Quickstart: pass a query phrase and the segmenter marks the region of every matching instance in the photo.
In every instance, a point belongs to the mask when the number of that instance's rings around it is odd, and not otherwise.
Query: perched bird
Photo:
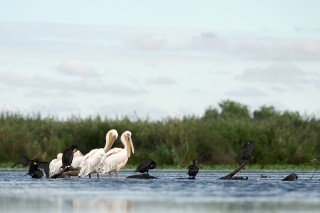
[[[39,168],[39,167],[41,163],[40,161],[36,159],[36,160],[33,161],[29,168],[29,170],[27,174],[31,176],[33,178],[41,178],[43,177],[43,173]]]
[[[114,129],[111,130],[107,132],[105,139],[106,139],[105,148],[95,149],[92,150],[84,156],[82,161],[80,164],[80,171],[78,176],[81,177],[87,176],[88,174],[89,178],[91,178],[91,174],[96,172],[96,168],[99,164],[101,159],[110,149],[114,142],[118,137],[118,132]],[[97,173],[97,177],[99,178],[99,176]]]
[[[281,180],[283,181],[295,181],[299,178],[298,177],[295,173],[292,173],[290,174],[286,177]]]
[[[60,154],[57,154],[57,158],[52,160],[49,165],[49,171],[50,169],[49,176],[50,177],[51,177],[57,174],[60,174],[61,172],[60,167],[61,169],[62,163],[62,153],[58,153]],[[73,159],[71,165],[72,168],[77,169],[80,167],[80,164],[84,157],[84,155],[79,151],[81,150],[77,150],[73,155]]]
[[[61,168],[62,170],[71,166],[73,160],[74,154],[78,149],[78,146],[76,145],[72,145],[71,147],[66,149],[63,153],[62,158],[62,164]]]
[[[198,174],[199,168],[197,165],[197,160],[193,160],[193,164],[189,165],[188,168],[188,172],[187,174],[189,175],[189,179],[195,179],[196,175]]]
[[[254,146],[254,142],[253,140],[249,140],[247,141],[246,141],[243,147],[243,150],[241,160],[239,164],[240,165],[241,165],[247,161],[249,161],[252,157],[252,153]]]
[[[19,158],[12,167],[13,169],[16,165],[20,164],[24,166],[29,166],[33,165],[33,167],[37,166],[37,169],[41,168],[44,169],[46,176],[47,177],[49,177],[49,166],[48,162],[42,162],[37,159],[31,160],[26,157],[27,156],[23,156]],[[32,164],[36,163],[35,164],[35,165]],[[30,171],[30,168],[29,169]]]
[[[150,159],[145,159],[147,160],[143,160],[140,165],[139,164],[137,168],[136,168],[135,172],[146,173],[149,175],[148,171],[150,170],[148,169],[152,169],[156,168],[156,164],[157,165],[155,161]]]
[[[98,173],[109,173],[109,177],[111,178],[111,172],[115,171],[117,179],[118,177],[118,171],[125,166],[127,162],[129,157],[131,156],[131,151],[134,155],[134,148],[131,137],[132,133],[129,131],[125,131],[121,136],[121,142],[123,143],[124,147],[125,148],[114,148],[109,151],[104,155],[96,169]]]

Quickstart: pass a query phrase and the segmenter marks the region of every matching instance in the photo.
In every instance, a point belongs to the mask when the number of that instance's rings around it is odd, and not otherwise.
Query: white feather
[[[96,172],[104,174],[105,173],[109,173],[111,176],[111,172],[115,171],[117,175],[118,171],[125,166],[130,156],[130,151],[134,152],[134,150],[131,138],[131,132],[127,131],[122,134],[121,138],[121,142],[124,144],[124,148],[114,148],[109,151],[104,155],[99,164],[96,168]]]
[[[61,172],[60,167],[61,169],[62,163],[62,153],[58,153],[60,154],[57,154],[57,158],[52,160],[49,165],[49,177],[50,177]],[[82,161],[84,157],[84,156],[79,150],[74,153],[74,158],[73,158],[71,166],[74,168],[79,168]]]
[[[106,143],[104,148],[98,149],[94,149],[84,156],[82,161],[80,164],[80,171],[78,176],[81,177],[83,177],[89,175],[93,173],[96,173],[96,168],[99,164],[101,160],[107,151],[109,151],[107,147],[111,147],[114,141],[117,139],[118,135],[118,134],[116,130],[110,130],[106,135]],[[111,133],[111,137],[110,135]]]

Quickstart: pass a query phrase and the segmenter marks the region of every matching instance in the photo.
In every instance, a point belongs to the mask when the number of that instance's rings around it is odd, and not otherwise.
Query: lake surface
[[[125,177],[135,174],[130,170],[121,170],[119,180],[114,177],[110,179],[105,175],[98,179],[94,175],[91,179],[74,177],[66,179],[34,179],[26,175],[27,169],[0,169],[0,212],[96,212],[110,212],[114,213],[123,212],[133,213],[182,212],[186,213],[215,212],[314,212],[320,212],[320,177],[318,173],[309,181],[315,170],[243,170],[236,176],[247,176],[249,180],[219,180],[219,178],[228,174],[232,170],[201,170],[194,181],[187,179],[186,170],[156,170],[149,172],[158,179],[129,179]],[[280,180],[294,171],[299,177],[298,181],[286,182]],[[259,178],[261,174],[265,174],[269,177],[265,179]]]

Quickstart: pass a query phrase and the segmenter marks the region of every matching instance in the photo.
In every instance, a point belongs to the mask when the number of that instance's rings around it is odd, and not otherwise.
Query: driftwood
[[[78,168],[69,167],[65,169],[58,173],[53,175],[53,176],[50,177],[52,178],[68,178],[72,176],[78,176],[80,169]]]
[[[253,140],[249,140],[247,141],[246,141],[243,147],[242,155],[241,159],[240,166],[238,167],[230,173],[229,174],[225,176],[220,178],[220,179],[229,180],[246,180],[249,178],[247,177],[236,177],[235,174],[236,174],[247,165],[252,158],[253,160],[252,152],[255,144]]]
[[[132,175],[127,177],[127,178],[138,179],[155,179],[157,178],[148,174],[144,173],[145,174]]]
[[[239,177],[233,176],[236,174],[244,168],[249,161],[250,160],[245,160],[240,166],[227,175],[223,177],[222,177],[218,179],[231,180],[246,180],[249,178],[247,177]]]

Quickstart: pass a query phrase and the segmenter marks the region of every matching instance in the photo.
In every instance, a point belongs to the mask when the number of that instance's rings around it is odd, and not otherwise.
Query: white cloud
[[[159,77],[151,78],[147,79],[147,84],[154,85],[167,85],[165,86],[171,85],[175,85],[178,83],[172,78],[167,77],[163,76],[161,76]]]
[[[261,91],[262,90],[254,87],[243,87],[245,88],[234,89],[227,91],[226,94],[227,96],[236,97],[242,96],[243,97],[264,97],[268,95],[266,93]]]
[[[105,93],[113,95],[136,95],[145,94],[148,92],[142,88],[134,86],[128,86],[124,84],[116,84],[108,82],[105,82],[100,79],[92,79],[70,80],[58,80],[50,78],[40,76],[36,76],[28,77],[18,73],[8,72],[0,75],[0,82],[12,88],[19,87],[19,88],[36,89],[41,90],[41,94],[44,90],[45,92],[54,91],[60,92],[61,91],[75,92],[96,93]]]
[[[165,48],[167,44],[167,41],[165,37],[158,35],[141,35],[137,36],[130,41],[129,44],[134,46],[136,48],[143,50],[153,51],[157,51]]]
[[[235,47],[235,54],[239,55],[243,57],[254,59],[260,59],[283,60],[306,60],[311,61],[320,59],[320,41],[316,40],[295,40],[273,39],[266,39],[260,38],[262,39],[249,42],[243,42],[239,44],[239,45]]]
[[[98,76],[98,73],[92,68],[87,66],[80,61],[79,60],[69,59],[70,60],[65,60],[59,65],[57,69],[62,73],[74,76],[89,77],[94,77]]]
[[[310,83],[314,80],[309,74],[298,67],[290,63],[274,63],[269,66],[264,68],[259,67],[251,68],[246,69],[241,75],[236,78],[238,79],[250,82],[274,83],[280,84],[291,85],[309,84]]]

